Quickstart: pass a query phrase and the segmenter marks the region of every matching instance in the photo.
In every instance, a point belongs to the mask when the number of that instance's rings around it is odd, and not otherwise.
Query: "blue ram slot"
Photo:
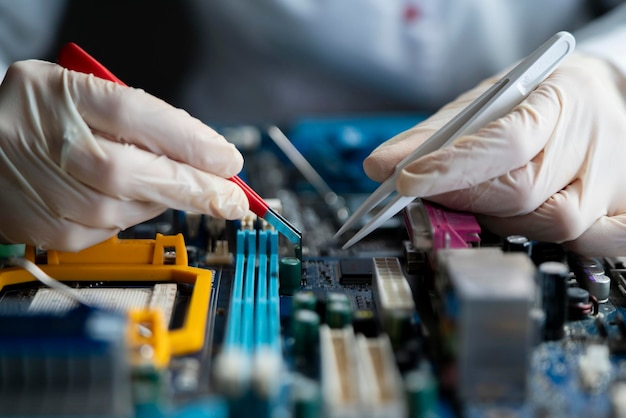
[[[268,235],[266,231],[259,232],[258,251],[257,291],[255,308],[256,312],[255,317],[255,349],[261,346],[265,346],[269,343],[268,332],[268,310],[267,287],[268,283],[267,278],[267,245]]]
[[[224,349],[233,348],[239,346],[240,342],[242,296],[244,271],[245,251],[245,231],[237,231],[236,260],[235,270],[230,303],[228,324],[224,344]]]
[[[282,369],[282,350],[280,330],[280,316],[278,284],[278,233],[274,231],[238,231],[237,250],[230,311],[223,348],[219,355],[216,366],[218,383],[233,402],[231,406],[235,407],[234,417],[243,416],[248,413],[247,401],[241,403],[243,397],[251,396],[248,401],[261,402],[253,408],[260,408],[257,416],[269,416],[269,411],[263,408],[273,409],[280,390],[281,382],[275,371]]]
[[[280,312],[279,283],[278,272],[279,260],[278,233],[272,232],[269,238],[269,252],[270,256],[269,263],[269,300],[268,313],[269,319],[268,323],[269,339],[269,343],[274,351],[280,354],[282,349],[281,347],[280,326]]]
[[[256,255],[256,231],[246,231],[246,241],[247,255],[245,276],[243,305],[241,345],[245,353],[252,354],[254,336],[254,320],[255,292]]]

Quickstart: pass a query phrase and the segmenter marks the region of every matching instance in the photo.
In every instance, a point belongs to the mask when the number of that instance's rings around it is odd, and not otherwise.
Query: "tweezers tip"
[[[272,217],[282,224],[286,228],[277,228],[281,232],[289,239],[292,243],[302,245],[302,233],[294,226],[288,221],[280,214],[271,208],[268,208],[268,212],[271,213]],[[273,226],[276,227],[276,225]]]
[[[345,243],[342,247],[342,250],[346,250],[351,247],[359,241],[357,240],[351,239]]]

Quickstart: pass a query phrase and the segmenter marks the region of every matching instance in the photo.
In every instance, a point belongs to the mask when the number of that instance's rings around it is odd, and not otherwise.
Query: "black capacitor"
[[[568,321],[572,321],[584,319],[593,312],[593,305],[590,299],[590,295],[588,291],[579,287],[568,287],[567,291],[568,303],[568,310],[567,317]]]
[[[543,307],[545,314],[545,319],[543,336],[545,340],[558,340],[564,337],[564,325],[567,318],[568,301],[568,297],[567,293],[569,268],[566,264],[553,261],[539,264],[539,277],[543,298]]]
[[[523,252],[531,256],[532,243],[527,237],[520,235],[512,235],[506,237],[504,245],[504,250],[507,252]]]
[[[589,303],[589,298],[590,296],[588,291],[582,288],[576,287],[571,287],[567,289],[567,293],[569,302],[574,304],[581,303],[585,304]]]

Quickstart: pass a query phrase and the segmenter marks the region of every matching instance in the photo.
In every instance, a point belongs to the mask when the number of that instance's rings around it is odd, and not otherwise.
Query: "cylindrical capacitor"
[[[293,352],[295,356],[304,356],[308,357],[314,354],[319,344],[319,326],[320,322],[319,315],[313,311],[302,309],[294,312],[292,323],[292,334],[294,339]]]
[[[504,248],[506,252],[523,252],[529,255],[531,255],[532,244],[530,240],[526,237],[521,235],[512,235],[507,237],[506,238]]]
[[[590,294],[596,297],[599,303],[604,303],[608,301],[610,292],[610,278],[605,275],[605,271],[601,263],[592,258],[581,258],[578,262],[583,271],[584,278],[585,282],[581,285],[586,287]]]
[[[420,418],[433,416],[437,416],[438,396],[438,390],[436,378],[427,365],[421,365],[419,369],[407,373],[405,380],[405,386],[409,411],[408,418]]]
[[[336,302],[340,303],[349,304],[350,302],[348,297],[346,294],[337,292],[329,292],[326,297],[328,305],[329,304]]]
[[[310,291],[299,291],[294,294],[293,299],[293,310],[306,309],[313,311],[316,311],[317,299],[314,293]]]
[[[582,268],[587,269],[590,274],[604,274],[604,270],[603,268],[595,259],[591,258],[582,258],[582,257],[577,260],[577,262]]]
[[[296,245],[294,249],[294,254],[295,258],[300,259],[298,260],[302,261],[302,248],[300,245]]]
[[[545,340],[557,340],[564,337],[564,325],[566,320],[568,304],[567,293],[567,282],[569,271],[568,266],[563,263],[551,261],[552,262],[545,262],[539,265],[540,282],[542,287],[543,307],[545,314],[545,319],[543,336]]]
[[[300,287],[302,275],[301,263],[299,259],[294,257],[283,257],[279,263],[279,291],[281,295],[293,295]]]
[[[394,347],[401,345],[411,336],[412,316],[403,311],[390,311],[385,323],[385,329],[389,336],[391,342]]]
[[[602,273],[598,275],[593,275],[588,277],[588,284],[587,282],[588,289],[591,294],[596,297],[599,303],[603,303],[608,302],[609,297],[610,293],[610,278]]]
[[[322,410],[320,389],[318,384],[315,381],[303,378],[294,380],[292,393],[293,403],[293,418],[316,418],[321,417]]]
[[[575,304],[581,303],[585,304],[589,303],[589,292],[582,288],[578,287],[569,287],[567,290],[568,299],[570,303]]]
[[[337,292],[329,292],[326,296],[325,322],[332,328],[340,328],[352,322],[352,306],[349,298],[346,294]]]
[[[572,321],[587,318],[593,311],[593,305],[590,301],[590,295],[588,291],[579,287],[570,287],[567,289],[568,303],[568,320]]]
[[[342,328],[352,323],[352,311],[350,303],[346,303],[335,301],[327,304],[326,315],[326,321],[327,325],[331,328]]]

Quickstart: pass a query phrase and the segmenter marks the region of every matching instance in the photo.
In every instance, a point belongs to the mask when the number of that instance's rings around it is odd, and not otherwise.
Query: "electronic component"
[[[217,239],[212,245],[207,252],[205,257],[204,262],[209,265],[229,265],[233,263],[234,259],[233,255],[229,249],[229,245],[227,240],[223,240]]]
[[[610,278],[605,273],[605,271],[601,263],[597,260],[593,258],[581,257],[574,254],[570,254],[570,263],[577,279],[582,287],[588,290],[590,294],[597,298],[599,303],[604,303],[608,301],[610,290]]]
[[[295,257],[285,257],[280,259],[279,266],[279,277],[280,283],[279,290],[281,295],[292,295],[300,288],[302,273],[301,263],[299,259]]]
[[[380,327],[378,318],[372,310],[358,310],[353,312],[352,325],[355,333],[362,334],[368,338],[372,338],[378,336]]]
[[[535,268],[526,255],[518,253],[504,253],[498,249],[476,249],[440,250],[438,254],[439,275],[438,280],[446,284],[441,296],[445,301],[445,314],[453,325],[451,339],[456,341],[454,356],[456,360],[458,397],[465,401],[490,401],[520,400],[525,398],[531,335],[530,309],[536,292],[534,278]]]
[[[292,418],[314,418],[322,416],[321,394],[319,384],[315,380],[307,378],[303,376],[296,375],[293,385],[292,391],[293,413]]]
[[[161,310],[164,322],[169,325],[177,293],[177,283],[156,283],[152,287],[131,289],[109,288],[83,288],[74,290],[80,297],[90,305],[106,310],[125,313],[132,309]],[[36,294],[29,306],[29,311],[44,312],[62,312],[78,307],[77,301],[55,289],[41,288],[36,290]]]
[[[342,328],[350,324],[351,326],[353,317],[352,308],[349,301],[346,297],[344,300],[329,300],[326,305],[326,312],[325,321],[328,326],[332,328]]]
[[[279,316],[278,287],[278,235],[272,231],[252,231],[246,230],[237,232],[237,250],[235,272],[227,327],[222,348],[216,359],[215,378],[223,394],[232,401],[232,406],[241,407],[237,400],[252,392],[267,408],[279,394],[282,365]]]
[[[567,287],[567,302],[568,300],[567,318],[571,321],[584,319],[591,315],[597,314],[599,309],[597,300],[595,297],[591,297],[588,291],[579,287]]]
[[[361,388],[355,356],[355,338],[353,333],[349,328],[333,330],[323,324],[320,328],[320,338],[321,374],[322,393],[324,401],[325,415],[329,417],[359,417],[361,413],[360,403],[363,395],[359,392]]]
[[[406,269],[408,274],[414,274],[420,272],[425,272],[427,267],[428,262],[425,250],[419,250],[415,247],[411,241],[402,241],[403,257],[405,261]]]
[[[51,277],[63,281],[72,281],[87,287],[94,283],[126,283],[130,281],[137,283],[144,282],[148,284],[144,291],[130,291],[129,295],[143,294],[150,297],[143,306],[127,305],[134,308],[162,308],[164,317],[169,317],[174,309],[172,305],[172,285],[193,285],[193,291],[190,296],[184,322],[171,328],[167,334],[172,354],[177,355],[192,353],[197,351],[204,345],[212,279],[211,271],[188,266],[183,235],[169,236],[158,234],[154,240],[120,240],[115,237],[95,246],[77,253],[48,251],[46,255],[46,264],[41,264],[40,268]],[[28,301],[29,305],[35,302],[33,309],[39,309],[43,303],[54,306],[56,310],[73,306],[73,302],[63,301],[63,296],[53,293],[48,289],[39,289],[34,296],[38,301]],[[0,291],[10,285],[21,284],[25,285],[35,280],[29,273],[18,268],[11,268],[0,271]],[[112,306],[105,302],[106,295],[112,293],[116,296],[115,304],[121,307],[122,298],[118,298],[120,290],[84,289],[85,294],[102,303],[103,307]],[[165,264],[167,251],[175,254],[173,264]],[[34,261],[34,250],[30,249],[25,256]],[[170,285],[155,287],[154,282],[171,283]],[[54,303],[48,303],[53,297]]]
[[[93,417],[129,417],[133,410],[133,401],[131,397],[130,365],[128,360],[126,340],[127,321],[124,315],[82,307],[64,312],[47,313],[33,312],[27,313],[15,311],[6,306],[0,314],[0,388],[0,416]]]
[[[406,413],[403,385],[400,374],[394,360],[391,345],[385,336],[369,339],[361,335],[355,336],[351,326],[340,329],[331,329],[326,325],[320,325],[321,370],[322,392],[324,403],[324,415],[331,417],[359,417],[363,416],[382,417],[404,417]]]
[[[292,301],[294,311],[300,309],[305,309],[310,310],[315,312],[317,304],[317,299],[314,293],[310,291],[299,291],[294,294]]]
[[[543,335],[546,340],[557,340],[563,338],[565,334],[564,326],[567,318],[568,301],[567,296],[567,279],[569,272],[569,267],[565,264],[557,262],[546,262],[539,265],[539,280],[542,291],[543,303],[543,307],[545,314],[544,332]]]
[[[340,260],[339,264],[340,274],[340,284],[371,284],[372,280],[372,267],[370,259],[358,258],[346,258]]]
[[[304,357],[310,360],[317,354],[317,348],[319,340],[319,332],[320,320],[319,316],[315,311],[304,309],[298,309],[293,316],[291,330],[294,341],[293,348],[293,353],[295,356]]]
[[[397,258],[373,258],[373,265],[374,274],[373,283],[373,290],[374,298],[379,315],[384,328],[393,335],[392,339],[397,340],[402,339],[402,335],[396,335],[404,331],[404,327],[399,325],[410,321],[415,313],[415,306],[411,289],[402,271],[400,263]]]
[[[510,235],[505,238],[504,250],[507,252],[524,252],[530,256],[532,248],[532,243],[527,237],[520,235]]]
[[[480,234],[481,230],[474,216],[470,214],[450,210],[430,202],[421,199],[417,199],[405,208],[403,212],[408,233],[414,248],[428,252],[433,262],[438,250],[448,248],[470,248],[477,245],[480,241]]]
[[[420,417],[437,416],[438,394],[438,387],[436,377],[432,371],[430,364],[421,363],[418,368],[407,373],[405,377],[405,387],[407,396],[408,412],[408,417]]]

